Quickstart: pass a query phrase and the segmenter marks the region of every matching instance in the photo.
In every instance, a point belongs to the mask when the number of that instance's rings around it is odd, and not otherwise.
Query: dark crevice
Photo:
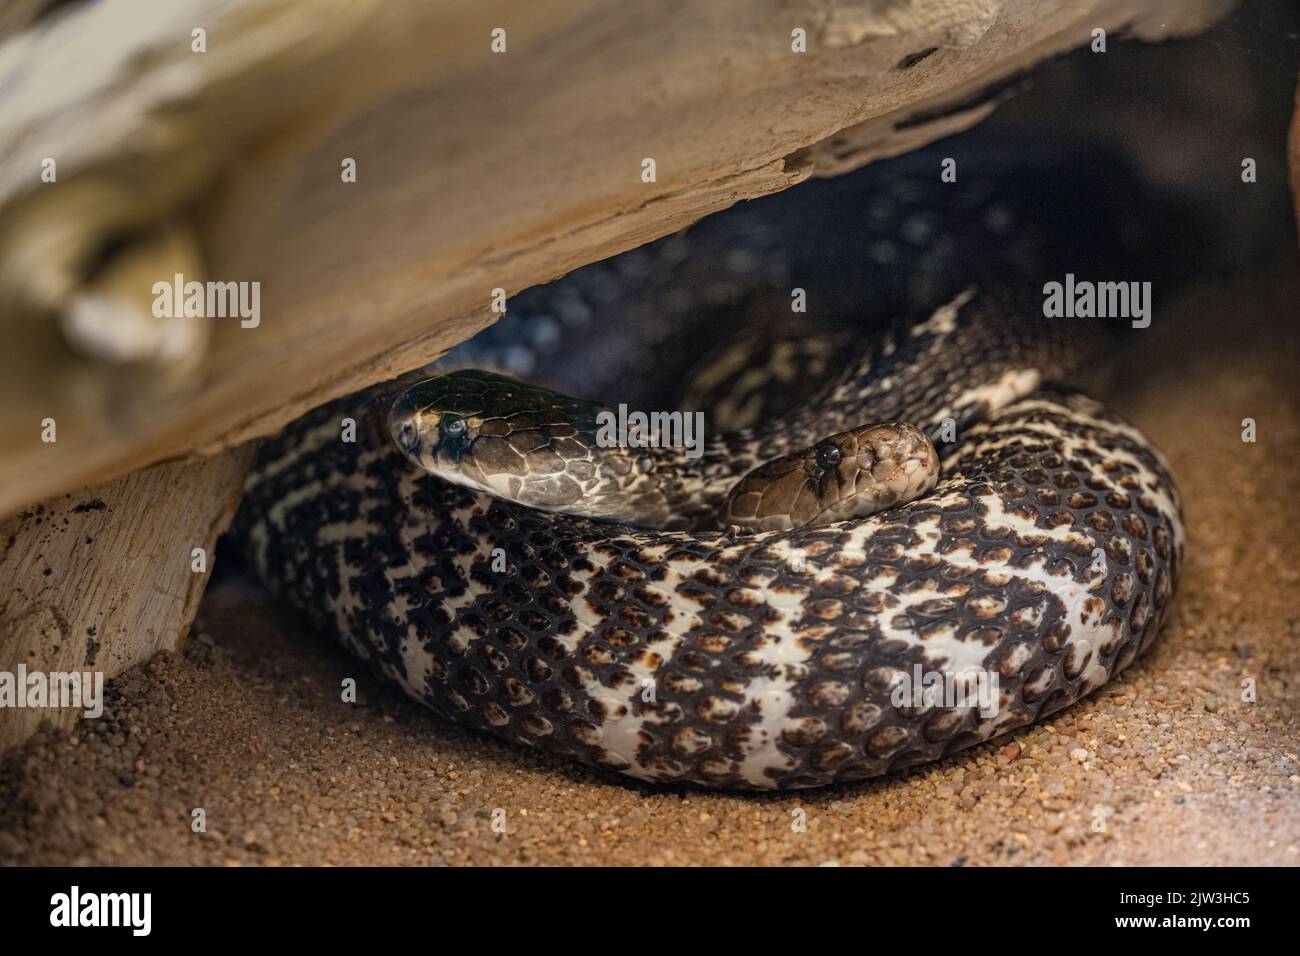
[[[1029,84],[1031,73],[1039,67],[1018,71],[983,87],[966,97],[915,113],[894,124],[895,131],[920,126],[945,118],[967,112],[988,103],[1002,100],[1025,89]]]
[[[910,68],[938,51],[938,47],[930,47],[920,51],[906,55],[898,63],[895,68],[905,70]]]

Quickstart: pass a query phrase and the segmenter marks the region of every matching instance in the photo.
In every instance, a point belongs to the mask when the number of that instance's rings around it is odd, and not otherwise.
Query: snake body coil
[[[1064,375],[1073,331],[1035,317],[1032,285],[970,270],[936,301],[930,288],[910,290],[931,308],[873,335],[818,397],[708,445],[675,506],[694,515],[715,507],[745,471],[829,432],[884,419],[912,422],[930,434],[943,459],[934,490],[879,514],[820,526],[742,535],[696,530],[657,514],[653,530],[537,510],[425,474],[396,448],[383,424],[395,391],[382,388],[317,409],[263,445],[235,528],[258,576],[313,621],[446,719],[642,779],[734,788],[794,788],[867,778],[944,756],[1055,712],[1105,683],[1151,642],[1174,592],[1183,543],[1178,498],[1166,466],[1142,435],[1078,393],[1044,385]],[[895,198],[896,218],[909,215],[907,194],[885,171],[855,187]],[[978,705],[951,696],[979,675],[994,680],[994,696]],[[987,194],[971,203],[970,216],[989,227]],[[355,443],[339,440],[345,415],[360,422]],[[544,293],[555,314],[573,286]]]

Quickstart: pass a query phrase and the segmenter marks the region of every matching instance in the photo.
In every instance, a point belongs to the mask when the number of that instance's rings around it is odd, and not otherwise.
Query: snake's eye
[[[840,448],[836,445],[831,443],[827,443],[818,447],[816,451],[816,458],[819,467],[825,470],[830,470],[836,468],[841,461],[842,455]]]
[[[466,423],[464,419],[456,416],[446,416],[442,419],[441,428],[445,434],[452,437],[457,437],[464,433],[466,429]]]

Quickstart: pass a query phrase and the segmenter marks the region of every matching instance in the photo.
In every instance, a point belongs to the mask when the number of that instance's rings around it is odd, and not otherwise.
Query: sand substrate
[[[44,731],[0,763],[0,860],[24,863],[177,864],[1299,864],[1300,849],[1300,543],[1297,291],[1293,261],[1269,271],[1199,283],[1115,357],[1123,372],[1106,399],[1148,433],[1169,457],[1185,498],[1189,555],[1174,610],[1154,648],[1112,684],[1047,722],[903,776],[811,792],[761,796],[653,789],[553,759],[444,725],[300,625],[250,584],[229,578],[211,588],[182,655],[164,655],[116,680],[104,716],[66,734]],[[339,687],[346,676],[359,681],[359,702],[343,704]],[[1257,421],[1258,442],[1242,443],[1242,419]],[[205,832],[193,828],[195,808],[204,810]]]

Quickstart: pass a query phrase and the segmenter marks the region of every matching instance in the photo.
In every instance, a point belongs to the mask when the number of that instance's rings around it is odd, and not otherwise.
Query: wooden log
[[[1088,42],[1097,28],[1152,39],[1199,30],[1232,7],[1230,0],[903,0],[888,4],[819,0],[764,4],[733,0],[667,6],[594,0],[458,3],[436,0],[179,0],[161,6],[105,0],[48,11],[0,43],[0,308],[8,345],[0,354],[0,515],[34,500],[166,459],[232,447],[275,428],[315,404],[428,361],[489,322],[492,290],[516,291],[674,231],[718,209],[947,134],[983,116],[977,93],[1046,57]],[[136,244],[154,245],[179,224],[193,228],[205,259],[187,279],[260,283],[260,317],[254,328],[219,318],[192,374],[167,376],[166,349],[145,349],[126,362],[96,340],[76,354],[68,346],[68,310]],[[58,443],[39,440],[45,418],[58,422]],[[46,159],[57,161],[57,180],[41,181]],[[155,278],[168,281],[174,272],[160,257]],[[356,182],[342,175],[347,160],[356,162]]]
[[[196,461],[164,464],[74,493],[53,497],[0,522],[0,680],[16,680],[21,668],[40,679],[55,672],[99,672],[105,680],[163,650],[176,648],[187,632],[211,569],[214,543],[235,512],[252,449],[248,446]],[[0,750],[22,741],[46,719],[65,728],[82,716],[81,709],[15,706],[10,700],[0,712]]]

